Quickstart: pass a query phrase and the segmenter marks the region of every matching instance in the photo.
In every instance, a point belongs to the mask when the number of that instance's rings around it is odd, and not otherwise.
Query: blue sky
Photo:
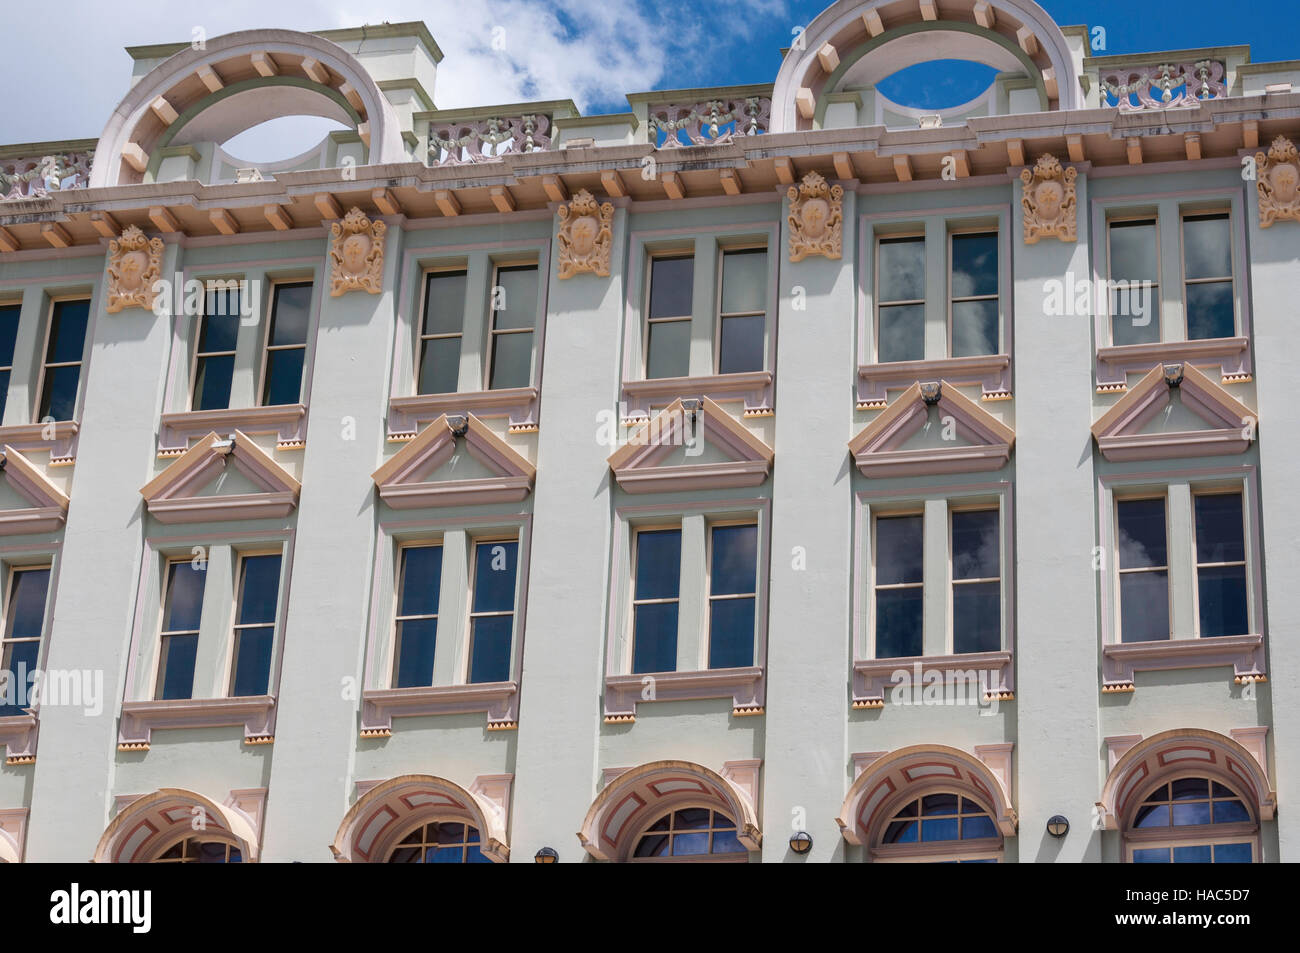
[[[0,86],[11,91],[0,117],[0,144],[97,136],[129,85],[131,61],[122,49],[129,45],[189,41],[196,28],[210,35],[261,27],[317,30],[389,21],[424,19],[445,53],[434,95],[441,108],[543,99],[574,98],[585,113],[627,110],[626,93],[656,89],[772,82],[795,27],[808,24],[830,0],[728,0],[712,4],[689,0],[276,0],[225,0],[221,3],[144,0],[63,0],[55,28],[42,16],[12,16],[0,33]],[[1130,0],[1039,0],[1058,23],[1105,27],[1107,54],[1249,43],[1254,62],[1300,58],[1295,26],[1297,0],[1259,0],[1227,6],[1207,0],[1135,3]]]

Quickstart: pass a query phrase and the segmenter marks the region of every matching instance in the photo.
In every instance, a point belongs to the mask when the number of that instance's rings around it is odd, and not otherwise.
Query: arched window
[[[910,799],[897,810],[886,825],[872,853],[874,861],[973,862],[997,862],[1001,858],[1002,838],[990,812],[970,798],[951,792],[936,792]]]
[[[1180,778],[1162,783],[1148,792],[1136,805],[1126,826],[1125,857],[1131,863],[1250,863],[1259,859],[1258,824],[1245,797],[1218,781],[1199,776]]]
[[[663,815],[646,829],[637,840],[631,856],[632,861],[702,860],[721,862],[748,862],[748,849],[738,840],[735,820],[721,812],[702,807],[690,807],[672,811]]]
[[[242,850],[236,845],[228,842],[202,839],[195,837],[189,837],[176,842],[153,859],[151,863],[243,863]]]
[[[386,863],[493,863],[480,851],[481,839],[479,830],[467,824],[449,821],[437,821],[422,824],[414,829],[395,846],[386,859]]]

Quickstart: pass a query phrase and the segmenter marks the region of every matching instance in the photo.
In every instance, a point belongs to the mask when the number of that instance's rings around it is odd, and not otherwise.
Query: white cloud
[[[118,100],[127,92],[131,65],[124,46],[188,41],[197,25],[211,37],[236,30],[271,27],[314,30],[423,19],[445,54],[433,95],[440,108],[545,99],[573,99],[585,113],[597,108],[625,109],[624,94],[656,88],[726,84],[714,54],[749,36],[768,17],[779,16],[785,8],[784,0],[733,0],[729,5],[705,6],[683,0],[486,0],[394,0],[341,4],[333,0],[289,0],[270,7],[262,0],[230,0],[224,3],[158,3],[153,0],[119,0],[115,4],[83,3],[56,23],[32,17],[13,18],[0,36],[0,81],[6,89],[29,89],[30,95],[9,97],[0,131],[0,143],[98,136]],[[504,41],[504,49],[493,49],[494,35]]]

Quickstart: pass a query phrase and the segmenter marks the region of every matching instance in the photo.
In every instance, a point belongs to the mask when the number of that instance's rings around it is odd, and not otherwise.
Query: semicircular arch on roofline
[[[1006,71],[1023,71],[1038,89],[1044,110],[1073,109],[1082,106],[1076,63],[1064,34],[1047,13],[1033,0],[839,0],[813,20],[784,59],[773,88],[771,133],[792,132],[816,128],[825,112],[827,95],[847,85],[870,85],[915,62],[939,58],[973,60]]]
[[[1127,823],[1145,795],[1160,784],[1185,777],[1202,777],[1217,781],[1238,792],[1248,800],[1250,808],[1259,821],[1273,820],[1276,809],[1277,796],[1270,783],[1266,771],[1254,754],[1234,738],[1204,729],[1186,728],[1164,731],[1138,742],[1118,759],[1107,776],[1097,807],[1103,830],[1119,830]]]
[[[186,49],[175,54],[144,76],[119,104],[98,140],[89,183],[93,187],[139,183],[150,169],[156,169],[161,149],[200,140],[220,143],[260,122],[286,115],[316,115],[337,120],[355,128],[367,147],[369,165],[407,160],[396,111],[357,59],[337,44],[312,34],[283,30],[252,30],[232,33],[208,40],[204,49]]]
[[[260,851],[259,839],[251,819],[239,809],[218,803],[201,794],[186,789],[164,788],[136,799],[122,808],[105,829],[92,858],[96,863],[138,863],[152,860],[178,840],[196,835],[207,841],[220,841],[232,844],[240,849],[245,862],[257,862]],[[200,817],[203,823],[197,828],[194,823]]]
[[[722,812],[735,821],[737,838],[750,852],[761,848],[762,836],[754,800],[756,773],[749,764],[726,765],[723,770],[732,773],[731,779],[697,763],[678,760],[663,760],[644,764],[621,773],[608,782],[593,801],[577,836],[584,849],[597,860],[623,861],[630,855],[638,835],[650,824],[672,810],[688,807],[709,807]]]
[[[379,863],[385,860],[402,837],[419,825],[439,821],[454,821],[468,824],[480,831],[482,855],[493,861],[503,863],[510,859],[505,803],[495,803],[481,791],[477,794],[447,779],[430,775],[402,775],[380,783],[360,797],[345,815],[329,848],[336,861],[346,863]]]
[[[836,821],[846,841],[859,846],[876,844],[885,825],[906,802],[927,794],[941,792],[963,794],[987,809],[1002,836],[1007,837],[1016,835],[1018,819],[1005,783],[981,760],[961,750],[941,745],[914,745],[888,753],[869,763],[849,788]]]

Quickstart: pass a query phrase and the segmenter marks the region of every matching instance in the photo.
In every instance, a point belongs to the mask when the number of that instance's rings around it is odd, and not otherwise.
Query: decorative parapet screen
[[[692,104],[649,104],[648,139],[658,148],[670,148],[727,143],[738,136],[750,136],[766,133],[769,127],[772,101],[770,97],[746,97],[705,101]]]
[[[1121,112],[1172,108],[1195,105],[1202,101],[1223,98],[1228,93],[1225,81],[1225,63],[1215,60],[1202,60],[1190,63],[1125,67],[1100,71],[1100,78],[1104,103],[1109,106],[1118,106]]]
[[[427,159],[429,166],[459,165],[493,160],[508,155],[551,150],[551,118],[539,113],[446,123],[431,123]]]
[[[50,192],[87,187],[94,151],[84,151],[6,160],[0,160],[0,201],[45,198]]]

